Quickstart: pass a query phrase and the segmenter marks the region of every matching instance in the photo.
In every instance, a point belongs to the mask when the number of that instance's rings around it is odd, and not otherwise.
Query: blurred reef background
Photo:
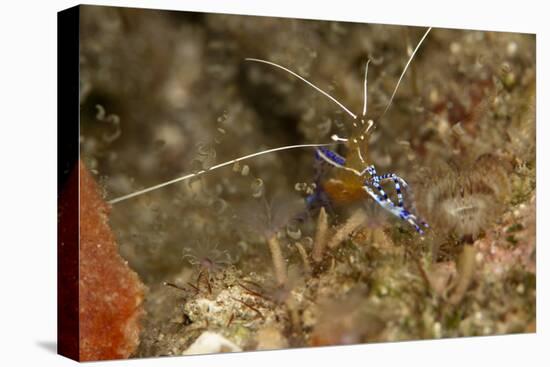
[[[248,56],[282,64],[324,89],[357,114],[362,109],[364,64],[369,57],[368,114],[376,123],[368,142],[368,160],[380,173],[395,172],[411,185],[405,204],[431,225],[422,237],[405,222],[388,215],[367,196],[344,202],[329,199],[308,207],[304,199],[313,193],[323,196],[323,183],[338,174],[335,168],[319,167],[312,149],[297,149],[259,157],[113,205],[110,220],[120,252],[148,287],[137,357],[203,353],[532,332],[536,331],[535,218],[536,213],[535,98],[535,35],[433,28],[414,58],[388,112],[379,120],[404,66],[426,29],[414,27],[90,6],[81,7],[81,155],[108,200],[257,151],[285,145],[330,142],[331,133],[349,137],[351,120],[335,104],[293,76],[271,66],[244,61]],[[385,190],[395,198],[390,184]],[[344,146],[333,147],[344,155]]]

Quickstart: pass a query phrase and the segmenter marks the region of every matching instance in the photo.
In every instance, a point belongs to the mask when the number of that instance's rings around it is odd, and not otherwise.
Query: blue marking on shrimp
[[[390,173],[382,175],[377,175],[375,167],[371,165],[366,170],[371,176],[369,179],[365,180],[363,188],[378,204],[395,216],[407,222],[414,227],[417,232],[423,236],[424,232],[421,227],[429,228],[428,224],[420,220],[413,214],[404,208],[403,195],[402,196],[401,186],[407,187],[407,183],[401,178],[394,173]],[[382,188],[380,182],[389,179],[393,182],[397,196],[397,205],[394,204]],[[372,185],[378,191],[378,195],[370,186]]]
[[[330,164],[337,167],[344,167],[346,162],[345,158],[334,152],[324,147],[320,147],[316,149],[316,158],[318,159],[322,159],[326,161]]]

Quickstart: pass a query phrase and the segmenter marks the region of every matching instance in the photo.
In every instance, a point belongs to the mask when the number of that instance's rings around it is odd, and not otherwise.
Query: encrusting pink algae
[[[110,206],[103,201],[97,185],[83,164],[80,164],[80,246],[79,282],[80,360],[83,361],[128,358],[138,346],[140,328],[139,321],[144,312],[142,306],[145,288],[136,273],[129,268],[118,252],[118,246],[108,224]]]

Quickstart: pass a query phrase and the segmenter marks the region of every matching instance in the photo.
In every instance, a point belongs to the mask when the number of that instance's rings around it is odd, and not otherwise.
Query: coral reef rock
[[[203,332],[195,341],[183,354],[187,355],[202,354],[206,354],[228,352],[237,352],[242,350],[236,345],[222,336],[218,334],[210,332]]]

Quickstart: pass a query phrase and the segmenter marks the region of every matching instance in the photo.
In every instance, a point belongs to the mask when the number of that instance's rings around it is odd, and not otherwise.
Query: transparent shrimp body
[[[251,158],[284,150],[303,148],[316,148],[316,158],[329,164],[338,170],[337,174],[325,183],[323,189],[334,199],[343,201],[348,200],[352,201],[362,199],[365,195],[370,197],[379,205],[388,212],[413,226],[418,233],[423,234],[428,225],[405,208],[403,200],[402,189],[407,187],[406,181],[394,173],[378,174],[374,165],[368,163],[368,155],[367,146],[368,136],[374,124],[373,120],[367,120],[367,79],[369,60],[366,64],[364,77],[363,100],[363,110],[359,117],[335,98],[298,74],[283,66],[266,60],[247,57],[246,61],[261,63],[281,69],[304,82],[336,104],[353,119],[354,134],[349,138],[332,135],[332,143],[318,144],[303,144],[280,147],[254,153],[212,166],[208,169],[179,177],[139,191],[110,200],[111,205],[181,181],[187,180],[220,168]],[[391,104],[403,77],[414,56],[432,28],[429,28],[424,34],[409,58],[404,68],[387,105],[380,118],[384,116]],[[397,198],[396,202],[392,201],[380,184],[388,181],[392,183],[396,193]],[[347,148],[346,158],[328,148],[335,144],[345,144]]]

